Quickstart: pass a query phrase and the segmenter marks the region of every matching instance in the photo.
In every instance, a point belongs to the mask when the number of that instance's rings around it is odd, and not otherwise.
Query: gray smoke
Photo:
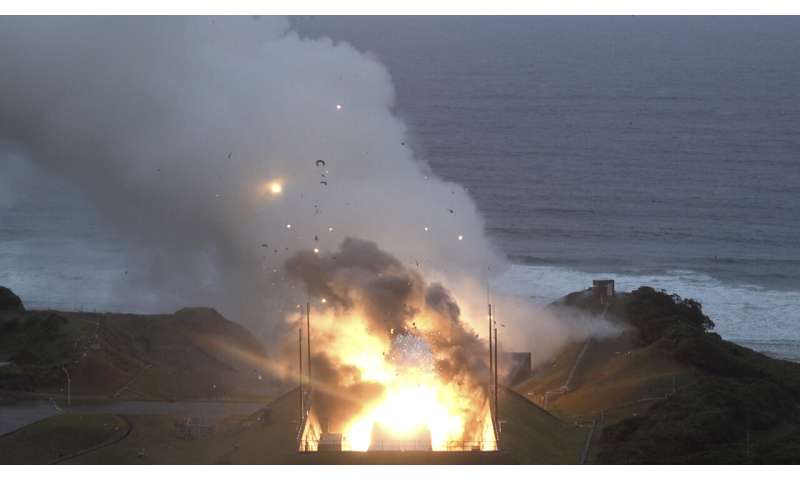
[[[450,292],[439,283],[427,283],[419,273],[405,266],[373,242],[347,237],[338,250],[322,254],[307,250],[299,252],[285,262],[287,273],[314,300],[325,298],[325,309],[334,309],[336,319],[362,313],[369,334],[385,340],[391,347],[384,355],[389,363],[398,367],[420,369],[434,373],[445,384],[457,384],[467,398],[485,399],[489,373],[487,347],[462,319],[459,307]],[[330,357],[332,339],[312,323],[313,355],[311,360],[314,382],[321,386],[315,394],[315,408],[320,416],[335,421],[343,421],[374,397],[382,393],[382,386],[362,379],[354,367]],[[481,402],[475,402],[465,417],[474,422],[480,419]],[[334,326],[335,336],[348,336],[347,329]],[[479,430],[479,423],[473,423],[466,432],[469,437]]]
[[[130,244],[126,249],[141,267],[139,278],[121,280],[115,293],[124,305],[154,294],[151,310],[171,310],[186,305],[207,304],[254,327],[269,317],[280,317],[271,298],[285,298],[285,280],[271,271],[299,248],[332,248],[348,235],[374,240],[405,262],[417,262],[449,276],[485,271],[499,261],[482,234],[483,222],[463,188],[437,180],[405,145],[406,127],[393,113],[394,92],[387,70],[368,55],[328,39],[301,39],[282,18],[6,18],[0,19],[0,137],[38,165],[78,186]],[[282,179],[284,194],[274,197],[263,192],[263,182]]]
[[[301,38],[284,18],[132,18],[82,17],[40,18],[0,17],[0,161],[22,158],[50,176],[61,177],[79,189],[123,240],[120,248],[136,268],[113,284],[115,303],[153,311],[172,311],[187,305],[209,305],[260,333],[269,334],[309,294],[286,278],[283,263],[299,250],[331,252],[348,237],[374,241],[387,255],[375,249],[373,257],[348,258],[364,271],[405,270],[404,275],[372,284],[376,322],[401,322],[408,312],[398,298],[418,294],[419,275],[430,284],[444,284],[460,304],[434,285],[425,292],[427,304],[447,319],[457,315],[475,331],[483,333],[486,276],[501,273],[506,263],[484,236],[483,221],[463,187],[437,179],[406,145],[409,131],[394,113],[394,91],[388,71],[370,55],[327,38]],[[3,201],[29,193],[17,176],[4,183]],[[507,324],[539,325],[522,306],[504,318]],[[346,309],[347,292],[325,292],[331,285],[308,283],[311,294],[324,292]],[[272,196],[263,186],[274,179],[283,183],[283,193]],[[541,327],[551,333],[563,330],[551,322]],[[73,289],[92,288],[76,282]]]

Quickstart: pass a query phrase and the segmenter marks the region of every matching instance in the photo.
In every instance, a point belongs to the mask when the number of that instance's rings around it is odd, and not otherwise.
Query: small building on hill
[[[531,352],[509,352],[503,354],[502,357],[501,366],[505,364],[507,366],[506,370],[507,374],[505,381],[506,385],[514,385],[528,379],[531,375],[532,371],[532,367]]]
[[[615,295],[615,285],[613,279],[595,279],[593,281],[592,292],[595,297],[598,298],[603,305],[607,304],[608,299]]]

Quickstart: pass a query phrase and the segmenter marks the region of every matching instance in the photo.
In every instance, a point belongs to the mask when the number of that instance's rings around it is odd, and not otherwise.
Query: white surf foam
[[[560,267],[544,266],[514,265],[492,286],[506,293],[532,297],[543,302],[554,300],[568,293],[588,288],[594,278],[614,278],[618,291],[629,291],[644,285],[694,299],[702,303],[704,312],[716,323],[715,331],[727,339],[743,343],[773,343],[777,340],[800,346],[800,291],[778,291],[755,286],[726,284],[710,276],[693,271],[677,270],[662,275],[598,273],[588,273]]]

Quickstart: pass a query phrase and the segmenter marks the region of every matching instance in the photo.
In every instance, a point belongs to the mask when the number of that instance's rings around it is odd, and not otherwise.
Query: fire
[[[428,431],[430,436],[430,448],[435,451],[474,449],[491,450],[495,448],[494,433],[487,399],[482,391],[443,381],[434,368],[435,359],[427,346],[425,338],[436,333],[427,329],[433,326],[423,317],[415,317],[416,332],[371,332],[362,314],[337,315],[332,309],[321,311],[314,310],[313,337],[324,343],[326,352],[336,364],[354,367],[352,382],[372,382],[383,386],[383,392],[378,398],[364,402],[359,412],[340,422],[343,450],[367,451],[372,444],[374,429],[378,426],[389,433],[400,445],[419,431]]]
[[[261,196],[268,195],[276,197],[282,195],[284,187],[283,185],[283,181],[279,179],[268,180],[257,185],[257,194]]]
[[[304,401],[305,423],[299,439],[301,450],[331,449],[354,450],[496,450],[495,430],[490,408],[488,355],[485,345],[462,318],[462,312],[451,292],[439,283],[427,283],[416,269],[410,269],[371,242],[346,237],[338,252],[302,251],[287,260],[286,267],[290,278],[301,281],[307,293],[317,300],[310,303],[310,321],[295,317],[286,319],[309,334],[311,394]]]
[[[453,393],[438,382],[421,383],[417,384],[415,380],[431,380],[419,378],[405,378],[390,385],[385,397],[365,413],[355,418],[345,429],[344,439],[348,442],[349,450],[366,451],[370,445],[372,430],[375,425],[380,425],[388,429],[395,438],[402,439],[416,431],[427,429],[431,437],[431,446],[433,450],[447,450],[449,442],[457,442],[462,437],[464,430],[464,421],[458,410]]]

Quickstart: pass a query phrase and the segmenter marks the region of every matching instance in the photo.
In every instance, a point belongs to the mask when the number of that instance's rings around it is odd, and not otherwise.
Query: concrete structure
[[[503,354],[503,363],[508,366],[505,381],[506,385],[514,385],[525,380],[530,377],[532,368],[531,352],[509,352]]]
[[[320,438],[318,446],[318,451],[335,451],[342,452],[342,433],[323,433]]]
[[[606,304],[608,299],[614,296],[615,290],[614,280],[610,279],[597,279],[593,281],[592,292],[594,296],[600,300],[602,304]]]
[[[206,437],[214,432],[215,428],[212,423],[199,419],[186,418],[184,421],[174,423],[176,437],[188,440]]]
[[[418,430],[399,436],[391,432],[376,422],[373,426],[370,444],[368,450],[371,451],[432,451],[432,443],[430,431],[426,428],[422,428]]]

